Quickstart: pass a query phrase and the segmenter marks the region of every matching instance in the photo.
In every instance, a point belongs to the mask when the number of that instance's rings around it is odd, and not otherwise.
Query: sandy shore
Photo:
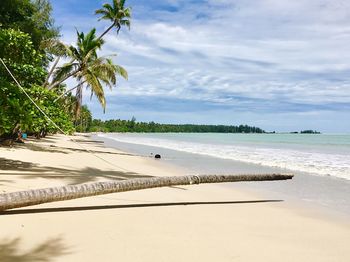
[[[0,214],[0,262],[22,261],[270,261],[350,261],[350,223],[344,222],[313,212],[292,207],[287,201],[275,202],[263,202],[267,200],[284,200],[262,198],[257,195],[217,185],[198,185],[178,188],[164,188],[105,195],[101,196],[47,204],[4,212]],[[74,136],[81,146],[74,143],[64,136],[56,136],[37,141],[29,141],[24,145],[18,145],[14,148],[0,148],[0,192],[8,192],[29,189],[116,179],[125,179],[147,176],[183,175],[182,170],[170,167],[153,159],[126,155],[114,149],[106,148],[100,143],[95,143],[84,136]],[[85,149],[92,150],[94,154],[88,153]]]

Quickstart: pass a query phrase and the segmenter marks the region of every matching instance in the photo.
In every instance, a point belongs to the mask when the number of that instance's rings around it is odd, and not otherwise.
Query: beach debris
[[[67,200],[105,194],[122,192],[139,190],[152,188],[199,184],[208,183],[244,182],[255,181],[262,181],[283,180],[292,179],[294,175],[288,174],[244,174],[242,175],[194,175],[182,176],[160,177],[142,178],[130,179],[119,181],[105,181],[101,182],[71,185],[49,188],[13,192],[0,194],[0,211],[45,203]]]

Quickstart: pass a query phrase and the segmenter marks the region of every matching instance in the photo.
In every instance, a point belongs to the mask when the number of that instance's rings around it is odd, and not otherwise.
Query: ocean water
[[[98,134],[96,139],[104,141],[106,146],[113,147],[141,156],[153,157],[156,152],[162,155],[161,161],[181,167],[185,174],[241,174],[264,173],[292,173],[296,176],[292,180],[284,181],[276,181],[253,183],[231,183],[221,186],[227,186],[234,190],[239,188],[261,194],[262,197],[286,200],[307,206],[307,210],[316,206],[323,210],[341,216],[345,215],[347,220],[350,216],[350,135],[333,135],[322,134],[316,135],[304,134],[229,134],[169,133],[159,134],[109,133],[107,134]]]
[[[236,161],[258,165],[264,167],[278,168],[291,171],[300,172],[321,176],[330,176],[350,180],[350,134],[232,134],[210,133],[144,133],[140,134],[130,133],[110,133],[106,134],[99,134],[100,137],[111,139],[118,142],[148,146],[174,150],[189,153],[208,156],[219,159],[223,159]]]

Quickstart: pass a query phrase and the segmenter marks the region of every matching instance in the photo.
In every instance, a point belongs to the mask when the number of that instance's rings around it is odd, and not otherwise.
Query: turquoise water
[[[120,142],[152,146],[185,152],[238,161],[260,165],[268,167],[275,167],[314,174],[322,176],[333,176],[350,180],[350,134],[235,134],[201,133],[145,133],[141,134],[129,133],[124,134],[118,133],[110,133],[108,134],[101,134],[98,136],[109,138]]]

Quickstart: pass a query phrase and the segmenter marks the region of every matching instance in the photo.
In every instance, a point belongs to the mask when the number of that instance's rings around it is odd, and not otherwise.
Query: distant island
[[[180,133],[265,133],[265,131],[260,128],[252,126],[244,125],[235,126],[233,125],[207,125],[185,124],[163,124],[152,122],[136,122],[136,118],[132,118],[131,120],[108,120],[104,121],[97,119],[92,120],[88,128],[89,132],[141,132],[149,133],[147,132],[165,133],[169,132]]]
[[[303,134],[322,134],[320,132],[312,130],[304,130],[299,133]]]
[[[300,131],[300,135],[301,134],[320,134],[322,133],[314,130],[303,130],[301,131]],[[290,132],[292,134],[299,134],[299,133],[299,132]]]

